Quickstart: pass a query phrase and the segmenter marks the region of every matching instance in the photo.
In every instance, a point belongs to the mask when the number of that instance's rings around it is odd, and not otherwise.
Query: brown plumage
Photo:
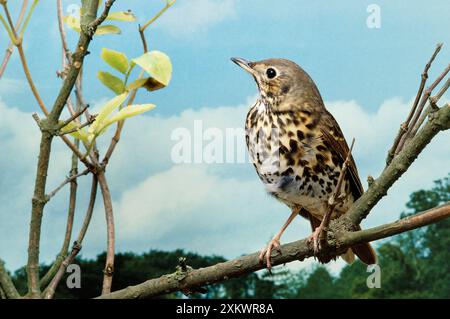
[[[261,259],[265,258],[267,266],[270,269],[270,256],[273,249],[278,249],[281,235],[298,213],[310,221],[313,231],[319,226],[328,208],[328,199],[335,190],[341,170],[349,149],[339,125],[331,114],[326,110],[321,96],[314,82],[304,70],[292,61],[281,59],[271,59],[254,62],[233,58],[232,60],[251,74],[256,82],[261,96],[249,110],[246,121],[246,140],[249,152],[258,175],[269,193],[291,208],[292,212],[286,223],[260,255]],[[363,189],[354,160],[351,156],[350,164],[342,184],[341,194],[346,196],[335,206],[332,219],[346,213],[355,200],[362,195]],[[366,264],[376,263],[376,254],[369,244],[361,244],[353,247],[342,256],[348,263],[354,260],[353,252]],[[328,262],[331,258],[321,257],[320,262]],[[312,238],[316,241],[317,233],[313,232]]]

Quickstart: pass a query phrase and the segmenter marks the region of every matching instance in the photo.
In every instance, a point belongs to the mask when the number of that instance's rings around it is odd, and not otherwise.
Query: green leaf
[[[131,83],[127,86],[127,89],[131,91],[140,88],[145,88],[149,91],[154,91],[165,87],[164,85],[154,79],[155,78],[148,77],[147,78],[139,79]]]
[[[132,12],[128,11],[124,11],[120,12],[115,12],[109,13],[106,19],[107,20],[112,20],[121,21],[132,22],[136,21],[136,18]]]
[[[121,29],[116,26],[112,25],[99,25],[95,33],[95,35],[100,35],[115,34],[119,34],[121,33]]]
[[[112,67],[117,70],[123,74],[126,74],[129,68],[129,61],[127,57],[124,53],[117,51],[105,48],[103,48],[101,54],[101,58]]]
[[[135,116],[148,111],[156,107],[154,104],[142,104],[140,105],[133,105],[123,108],[108,121],[112,123],[120,121],[130,117]]]
[[[110,72],[99,71],[97,75],[98,79],[107,87],[117,94],[120,94],[124,92],[125,88],[124,82],[119,78],[109,73]]]
[[[120,34],[122,30],[118,27],[114,25],[101,25],[97,27],[95,34],[96,35],[118,34]],[[64,15],[63,20],[67,25],[70,28],[79,33],[81,32],[80,21],[81,20],[77,18],[72,16],[65,16]]]
[[[112,117],[104,122],[102,129],[98,135],[99,135],[103,134],[106,130],[106,128],[115,122],[121,121],[126,119],[127,118],[135,116],[148,111],[156,107],[155,106],[154,104],[143,104],[141,105],[132,105],[124,108],[118,112]]]
[[[89,128],[88,132],[90,136],[90,139],[92,139],[92,135],[98,135],[103,129],[103,127],[107,121],[107,117],[117,108],[125,101],[128,95],[128,91],[122,94],[115,97],[106,103],[101,109],[94,122]]]
[[[160,88],[168,85],[170,81],[172,73],[172,65],[169,57],[165,54],[159,51],[152,51],[132,60],[132,62],[138,65],[146,71],[151,77],[155,81],[162,85]]]
[[[70,28],[79,33],[80,33],[81,29],[80,24],[80,20],[77,18],[73,16],[65,16],[64,15],[63,20],[67,25]]]
[[[88,142],[88,136],[87,132],[83,129],[78,129],[77,131],[70,133],[69,134],[77,139],[81,140],[85,142]],[[65,133],[70,131],[78,127],[78,124],[75,122],[73,121],[71,122],[61,129],[61,133]],[[61,123],[63,122],[61,121],[60,121]]]

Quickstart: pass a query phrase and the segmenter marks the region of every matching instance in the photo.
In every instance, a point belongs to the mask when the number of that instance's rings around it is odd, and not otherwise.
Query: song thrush
[[[256,82],[261,96],[248,112],[246,122],[246,141],[249,153],[258,174],[269,193],[292,209],[291,214],[279,232],[275,235],[266,248],[261,251],[260,260],[266,259],[267,268],[271,268],[270,257],[274,248],[279,249],[281,235],[298,213],[309,220],[314,233],[311,237],[317,247],[319,227],[328,208],[328,200],[335,190],[341,170],[349,149],[339,125],[325,107],[321,96],[315,84],[308,74],[294,62],[284,59],[270,59],[254,62],[239,58],[231,58],[234,62],[252,75]],[[346,213],[352,203],[362,195],[363,189],[354,160],[350,157],[350,164],[342,182],[341,199],[334,209],[331,219]],[[366,264],[376,264],[376,255],[370,244],[361,244],[351,248],[341,257],[350,263],[354,260],[354,253]],[[322,262],[327,262],[332,258],[322,257],[318,259]]]

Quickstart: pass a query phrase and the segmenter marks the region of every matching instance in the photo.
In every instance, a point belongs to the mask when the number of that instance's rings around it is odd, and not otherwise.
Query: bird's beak
[[[239,66],[251,74],[254,75],[254,70],[252,67],[252,62],[249,61],[242,58],[236,58],[234,57],[230,59]]]

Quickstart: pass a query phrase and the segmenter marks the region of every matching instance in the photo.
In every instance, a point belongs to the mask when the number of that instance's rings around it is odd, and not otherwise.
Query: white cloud
[[[3,77],[2,78],[0,82],[0,95],[13,94],[20,92],[24,89],[25,85],[24,86],[25,83],[21,80],[11,78],[7,78]]]
[[[174,5],[165,15],[161,17],[156,26],[168,31],[173,35],[180,37],[193,34],[197,32],[203,32],[212,26],[218,24],[227,19],[233,16],[235,11],[234,6],[234,0],[190,0]]]

